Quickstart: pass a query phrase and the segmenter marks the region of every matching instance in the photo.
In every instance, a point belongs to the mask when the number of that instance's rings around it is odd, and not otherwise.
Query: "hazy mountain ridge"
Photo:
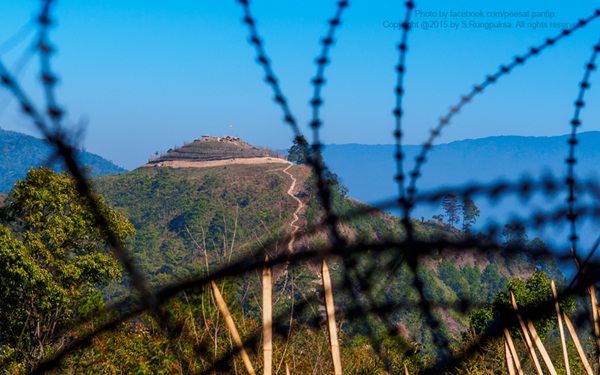
[[[458,185],[471,182],[480,182],[485,183],[501,178],[516,179],[524,175],[538,176],[543,173],[550,172],[557,176],[563,176],[566,172],[565,160],[568,150],[567,140],[570,135],[550,137],[498,136],[479,139],[471,139],[442,144],[433,147],[422,170],[422,176],[418,185],[421,191],[451,185]],[[393,158],[395,145],[330,144],[326,146],[323,153],[327,163],[343,180],[350,189],[350,194],[360,200],[370,202],[394,196],[397,190],[393,178],[397,167]],[[577,171],[580,176],[592,176],[596,174],[597,164],[600,160],[600,132],[583,132],[577,136],[580,142],[576,150],[578,160]],[[414,160],[422,146],[406,145],[404,149],[406,156],[405,174],[414,167]]]
[[[538,178],[550,173],[560,182],[564,181],[567,170],[565,162],[568,151],[567,141],[570,135],[548,137],[500,136],[477,139],[470,139],[433,146],[421,171],[422,176],[417,184],[418,193],[452,187],[460,187],[470,183],[488,184],[500,180],[516,181],[524,176]],[[323,153],[328,166],[338,174],[343,182],[349,189],[349,195],[361,201],[373,204],[395,197],[399,192],[394,178],[396,167],[394,157],[395,145],[374,145],[346,144],[342,145],[327,145]],[[528,218],[534,207],[550,210],[565,206],[566,190],[552,199],[538,194],[529,202],[521,202],[518,197],[510,196],[493,201],[478,196],[474,200],[482,211],[477,227],[481,228],[488,223],[506,224],[513,216]],[[595,178],[598,174],[598,166],[600,162],[600,131],[578,133],[579,144],[576,149],[576,173],[579,179]],[[554,246],[562,246],[567,237],[566,227],[555,226],[545,231],[530,233],[530,237],[538,236]],[[414,218],[429,217],[443,213],[439,204],[417,206],[413,212]],[[404,147],[406,158],[404,173],[408,175],[413,168],[415,159],[422,146],[409,145]],[[583,246],[591,246],[596,236],[592,223],[585,221],[580,233]]]
[[[47,144],[44,140],[20,133],[6,130],[0,129],[0,193],[7,193],[13,186],[16,181],[24,178],[31,167],[36,167],[45,166],[50,158],[53,154],[53,148]],[[82,164],[91,168],[91,175],[95,176],[125,172],[126,170],[105,159],[98,155],[84,151],[80,151],[79,159]],[[58,162],[52,163],[52,168],[56,170],[63,170]]]

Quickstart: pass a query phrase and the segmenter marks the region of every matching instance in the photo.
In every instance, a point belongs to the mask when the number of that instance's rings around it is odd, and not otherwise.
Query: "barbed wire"
[[[312,146],[315,151],[320,151],[322,147],[319,137],[319,131],[323,124],[320,118],[320,109],[323,104],[323,99],[321,95],[321,91],[326,82],[324,74],[326,68],[329,63],[329,53],[335,41],[334,38],[336,29],[341,25],[341,17],[344,10],[349,5],[349,1],[339,1],[336,13],[334,17],[329,22],[330,27],[326,35],[321,41],[323,46],[320,55],[314,60],[317,67],[317,71],[314,77],[311,81],[313,88],[313,96],[309,103],[312,109],[312,118],[309,124],[313,132],[313,137]]]
[[[75,145],[62,125],[64,112],[57,103],[55,92],[57,77],[51,67],[52,46],[49,37],[49,29],[53,23],[49,14],[54,1],[44,0],[38,20],[38,50],[45,101],[44,112],[39,111],[0,59],[0,82],[16,99],[25,113],[55,149],[77,182],[78,193],[89,203],[98,226],[102,231],[115,255],[131,279],[133,287],[141,294],[141,306],[122,312],[124,302],[118,301],[106,308],[107,313],[118,313],[117,317],[73,340],[37,366],[33,373],[43,373],[56,368],[67,355],[91,344],[94,337],[118,329],[120,324],[148,312],[156,316],[170,341],[175,340],[160,307],[183,292],[196,289],[214,281],[251,273],[267,267],[284,266],[302,266],[306,262],[332,257],[342,261],[345,267],[342,280],[335,288],[361,297],[344,314],[347,319],[358,319],[372,313],[391,326],[390,313],[406,307],[419,308],[434,337],[434,344],[442,351],[448,351],[448,340],[438,332],[439,323],[433,312],[438,308],[463,308],[473,301],[434,301],[429,299],[424,291],[425,283],[418,275],[424,259],[439,251],[451,253],[503,251],[508,255],[532,251],[525,247],[508,247],[496,238],[503,224],[492,224],[483,230],[484,239],[468,236],[452,239],[436,238],[424,240],[414,236],[415,228],[410,218],[410,211],[418,203],[434,203],[450,193],[465,197],[484,197],[494,200],[513,194],[526,201],[536,194],[555,196],[563,185],[560,180],[551,176],[447,188],[417,195],[416,185],[427,154],[442,130],[463,107],[488,87],[530,59],[600,16],[600,9],[570,29],[566,29],[498,70],[460,100],[439,123],[423,146],[410,175],[409,186],[405,189],[402,125],[404,84],[409,25],[414,3],[408,0],[401,39],[395,91],[396,105],[393,112],[395,120],[396,167],[399,197],[372,207],[363,206],[339,218],[331,208],[330,185],[324,175],[326,167],[320,155],[321,144],[318,132],[321,126],[320,111],[323,101],[321,93],[325,80],[325,72],[335,33],[341,22],[342,11],[348,6],[348,1],[340,1],[325,38],[321,41],[322,49],[316,60],[317,72],[312,81],[313,95],[311,100],[313,139],[311,147],[317,156],[310,159],[309,164],[317,177],[317,187],[324,214],[323,222],[307,225],[307,230],[296,239],[306,239],[326,228],[333,237],[331,243],[315,248],[302,248],[292,254],[279,254],[265,261],[260,257],[248,256],[205,275],[195,275],[182,282],[173,283],[153,292],[136,267],[123,243],[111,230],[102,208],[97,204],[92,187],[77,158]],[[576,252],[576,219],[600,218],[600,207],[594,204],[575,204],[577,198],[587,194],[595,198],[600,197],[600,186],[593,180],[576,182],[574,171],[577,128],[581,125],[580,112],[584,105],[584,98],[600,47],[599,41],[587,65],[575,106],[567,163],[569,168],[567,182],[569,193],[568,206],[530,212],[528,218],[511,220],[510,224],[539,228],[560,223],[567,217],[571,227],[571,244]],[[405,232],[393,239],[361,240],[349,244],[338,232],[338,225],[391,206],[404,208],[402,222]],[[256,28],[256,22],[250,13],[249,0],[238,0],[244,11],[244,22],[250,31],[250,41],[257,53],[257,62],[264,70],[266,83],[273,90],[275,103],[283,111],[285,123],[290,126],[296,139],[302,135],[274,72]],[[405,264],[412,273],[414,287],[420,297],[413,305],[391,301],[379,302],[372,295],[374,288],[374,275],[380,271],[392,275]],[[578,294],[600,281],[600,265],[592,257],[600,243],[599,237],[583,263],[587,271],[585,277],[578,273],[567,290],[559,298]],[[458,355],[448,355],[440,362],[423,370],[427,374],[450,368],[482,348],[480,344],[500,333],[493,330]],[[392,252],[395,256],[389,261],[360,273],[354,263],[358,255],[387,253]],[[250,253],[274,246],[278,241],[291,239],[290,234],[256,246]],[[317,294],[293,305],[300,313],[310,302],[319,301]],[[234,349],[225,353],[211,368],[216,369],[238,352]],[[279,313],[274,320],[279,327],[289,320],[289,313]],[[571,255],[548,246],[559,260],[571,259]],[[93,318],[87,315],[71,323],[74,327],[84,325]],[[357,283],[362,280],[365,289],[358,293]],[[256,342],[258,335],[252,335],[246,343]]]
[[[247,25],[250,35],[249,41],[254,47],[258,56],[256,61],[264,70],[266,84],[271,87],[274,93],[274,101],[281,109],[284,115],[283,121],[290,126],[296,140],[302,139],[303,135],[284,95],[277,78],[273,70],[269,59],[257,30],[256,22],[250,10],[250,0],[237,0],[243,9],[244,15],[243,22]],[[324,83],[324,69],[328,62],[328,53],[333,42],[333,38],[336,28],[340,25],[342,12],[348,5],[348,1],[339,1],[335,17],[330,22],[330,28],[327,35],[323,40],[323,49],[316,61],[318,67],[316,76],[312,83],[314,87],[314,98],[310,101],[313,108],[313,118],[311,125],[315,132],[315,139],[317,139],[317,130],[321,124],[318,115],[322,101],[320,95],[321,88]],[[318,195],[325,211],[325,217],[336,242],[344,241],[338,232],[336,227],[337,217],[331,209],[331,196],[324,174],[326,167],[320,153],[320,143],[314,143],[310,146],[316,153],[307,157],[307,163],[313,170],[316,176]]]
[[[280,254],[266,261],[258,259],[250,261],[246,258],[204,275],[181,282],[168,285],[155,292],[159,306],[162,306],[182,292],[197,289],[207,285],[211,282],[252,273],[261,270],[265,267],[274,267],[280,265],[303,265],[304,261],[317,260],[332,256],[341,258],[354,256],[370,252],[393,251],[401,252],[405,255],[409,254],[419,259],[425,259],[441,249],[449,253],[461,253],[466,250],[489,251],[498,251],[502,250],[514,254],[526,252],[528,249],[519,247],[507,248],[488,237],[488,242],[484,243],[476,238],[469,237],[454,241],[444,239],[426,240],[414,240],[410,245],[403,241],[387,241],[380,243],[359,243],[342,247],[323,246],[319,248],[311,249],[305,248],[293,254]],[[90,332],[81,336],[59,351],[51,358],[43,362],[32,373],[41,373],[56,368],[64,357],[76,350],[90,345],[93,338],[101,334],[118,328],[119,323],[129,320],[147,311],[146,307],[139,307],[125,313],[97,327]],[[561,294],[561,299],[572,295],[577,296],[588,287],[600,281],[600,272],[590,272],[586,279],[573,284],[569,289]],[[389,314],[392,302],[387,302],[382,305],[376,303],[364,306],[362,311],[358,307],[351,312],[357,315],[376,312]],[[431,309],[439,307],[465,306],[464,300],[457,305],[456,302],[444,303],[437,301],[431,301],[426,305]],[[600,271],[600,264],[591,261],[589,265],[590,269]],[[300,312],[308,302],[300,301],[297,306]],[[113,305],[113,312],[118,312],[117,306],[123,306],[124,302]],[[343,283],[335,286],[345,291],[348,286]],[[562,220],[563,214],[556,214],[555,222]],[[413,305],[422,309],[423,305],[420,300]],[[281,313],[280,319],[288,319],[287,313]],[[397,309],[408,305],[395,303]],[[571,256],[565,255],[558,259],[569,259]],[[600,217],[600,210],[597,208],[596,217]],[[384,267],[379,269],[380,272],[388,269]],[[249,340],[255,340],[258,336],[254,336]],[[261,247],[270,245],[264,243]]]
[[[393,134],[396,142],[395,145],[396,174],[395,179],[398,185],[398,200],[405,210],[403,213],[404,217],[408,216],[408,207],[405,195],[404,157],[402,142],[403,135],[402,128],[403,111],[402,100],[405,92],[404,83],[404,79],[406,71],[406,56],[408,48],[408,36],[410,29],[410,22],[415,3],[410,0],[405,3],[406,12],[404,21],[401,26],[402,30],[400,41],[398,45],[399,55],[398,63],[395,69],[397,74],[397,80],[395,90],[396,104],[393,113],[395,121],[395,129]]]
[[[508,75],[516,68],[523,65],[529,60],[555,44],[561,40],[569,36],[574,32],[584,27],[599,17],[600,17],[600,9],[596,9],[594,13],[586,18],[582,19],[574,26],[567,29],[563,29],[561,33],[551,38],[546,39],[544,42],[537,46],[533,46],[525,53],[521,56],[517,55],[510,63],[503,65],[494,73],[486,76],[485,80],[479,84],[475,85],[469,93],[461,97],[460,101],[450,108],[449,112],[440,118],[438,125],[430,132],[430,136],[422,146],[419,154],[415,159],[415,165],[410,174],[410,180],[407,192],[409,204],[416,192],[416,185],[421,174],[422,167],[426,160],[426,156],[432,148],[435,140],[440,137],[442,130],[449,125],[451,120],[463,109],[466,104],[471,103],[474,98],[481,94],[490,86],[494,84],[503,77]]]
[[[36,48],[33,45],[26,48],[21,54],[16,61],[13,66],[12,72],[12,76],[15,80],[23,74],[35,53]],[[14,97],[9,94],[4,97],[0,98],[0,117],[1,119],[5,112],[9,107],[9,104]]]
[[[46,102],[46,113],[53,125],[55,132],[61,132],[61,120],[63,116],[63,110],[58,107],[55,92],[55,87],[57,83],[57,79],[51,67],[51,56],[54,50],[50,43],[48,34],[52,21],[50,17],[50,8],[53,4],[53,0],[45,0],[43,4],[42,10],[37,20],[39,25],[38,50],[41,73],[41,80],[44,91],[44,95]]]
[[[568,169],[566,182],[568,191],[567,203],[569,208],[569,212],[566,217],[570,224],[570,233],[569,240],[571,243],[571,247],[574,258],[579,261],[577,245],[578,239],[576,224],[577,218],[574,212],[575,202],[576,204],[575,187],[576,183],[575,168],[577,161],[575,154],[575,150],[578,143],[577,136],[577,130],[582,124],[580,117],[583,108],[585,104],[585,94],[590,88],[590,79],[591,75],[596,68],[596,61],[600,48],[600,40],[594,47],[592,55],[585,66],[585,70],[576,100],[574,104],[575,108],[573,117],[571,121],[571,134],[568,143],[569,147],[568,156],[565,161],[567,165]]]
[[[17,46],[29,36],[35,29],[34,25],[36,25],[31,21],[29,21],[22,26],[10,37],[0,44],[0,56],[5,54],[9,52]]]
[[[56,81],[55,76],[50,69],[50,48],[47,33],[51,20],[49,13],[53,0],[44,0],[42,4],[42,9],[38,19],[41,29],[39,41],[39,49],[42,73],[42,84],[45,89],[48,116],[55,127],[49,126],[44,117],[29,98],[16,80],[6,68],[0,58],[0,84],[6,88],[18,100],[25,115],[30,118],[42,135],[55,149],[56,154],[62,158],[67,169],[75,179],[78,193],[88,204],[98,227],[105,237],[116,258],[121,264],[130,277],[132,284],[139,292],[144,306],[156,313],[160,321],[164,322],[158,309],[155,297],[149,290],[140,271],[136,267],[127,250],[119,237],[111,228],[110,221],[97,201],[91,185],[82,167],[77,159],[77,149],[68,141],[68,135],[60,125],[63,111],[57,107],[54,91]]]
[[[320,116],[320,109],[323,104],[323,100],[321,95],[321,91],[325,82],[325,69],[329,62],[329,52],[334,43],[334,37],[336,29],[340,26],[342,13],[349,3],[348,1],[339,1],[335,16],[329,22],[330,27],[326,35],[322,40],[322,49],[320,55],[316,58],[317,72],[311,82],[313,86],[313,96],[310,101],[310,105],[312,109],[312,119],[310,122],[310,126],[313,132],[313,140],[311,146],[313,153],[307,160],[312,167],[317,178],[317,188],[326,216],[326,221],[329,225],[336,242],[343,242],[344,240],[337,229],[338,216],[332,211],[332,199],[329,187],[324,174],[327,168],[321,153],[322,145],[319,139],[319,129],[323,126]]]
[[[291,127],[295,137],[300,137],[302,133],[292,112],[280,86],[279,81],[272,68],[270,59],[268,57],[263,42],[258,33],[255,20],[250,10],[249,0],[237,0],[242,7],[244,14],[243,22],[247,25],[250,35],[249,42],[254,46],[257,56],[256,62],[263,68],[265,75],[265,81],[268,86],[271,87],[274,93],[274,101],[281,109],[284,115],[283,121]]]
[[[499,227],[490,226],[487,230],[488,235],[486,242],[476,238],[468,237],[455,241],[440,239],[432,241],[419,241],[415,240],[408,244],[404,241],[389,241],[370,243],[358,243],[352,246],[337,249],[327,246],[319,249],[303,250],[291,256],[284,254],[265,262],[254,259],[249,264],[247,259],[243,259],[237,263],[203,277],[193,279],[181,284],[175,284],[164,288],[156,293],[157,299],[161,305],[182,292],[202,286],[213,280],[225,279],[229,277],[237,276],[259,270],[266,266],[274,267],[278,265],[289,264],[301,264],[305,261],[318,259],[331,256],[346,257],[370,251],[380,252],[393,249],[404,255],[411,254],[418,259],[426,258],[436,251],[443,249],[447,252],[459,252],[476,249],[480,251],[498,251],[503,249],[509,252],[517,253],[526,249],[514,248],[505,249],[502,244],[495,242],[495,234],[499,233]],[[524,226],[543,227],[549,224],[561,223],[567,210],[562,211],[541,211],[534,214],[532,219],[528,221],[513,221],[512,223]],[[579,217],[589,216],[600,219],[600,209],[596,207],[580,207],[577,213]],[[85,336],[81,338],[81,343],[87,343],[91,337],[118,326],[112,322],[106,327],[101,327],[89,337]],[[59,359],[55,358],[49,362],[45,362],[42,368],[46,369],[49,365],[56,366]],[[272,243],[261,244],[260,248],[272,246],[282,239],[278,238]],[[142,308],[135,310],[135,315],[127,315],[129,318],[142,313],[146,310]],[[355,286],[344,283],[340,286],[342,291]],[[440,305],[435,301],[430,301],[428,306],[432,309]],[[389,267],[379,267],[378,272],[392,269]],[[589,280],[585,285],[593,285],[597,280]],[[317,233],[320,227],[314,227],[312,234]],[[563,256],[558,259],[567,260],[569,256]],[[119,311],[118,307],[112,307],[111,311]],[[69,354],[65,352],[57,354],[61,356]],[[72,349],[76,350],[79,346],[75,345]],[[570,291],[574,293],[578,293],[581,288],[576,291]],[[372,307],[373,303],[365,307]]]

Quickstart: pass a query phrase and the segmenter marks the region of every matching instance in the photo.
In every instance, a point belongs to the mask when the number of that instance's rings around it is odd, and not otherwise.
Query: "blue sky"
[[[241,21],[242,11],[235,1],[178,0],[174,1],[138,0],[118,1],[60,0],[53,13],[59,22],[50,35],[59,49],[53,63],[62,80],[57,90],[59,100],[67,110],[70,125],[87,124],[82,144],[87,149],[130,169],[144,163],[156,151],[163,151],[204,134],[223,135],[231,132],[256,145],[287,149],[293,134],[281,121],[282,114],[272,102],[272,92],[263,82],[263,75],[250,45],[246,28]],[[439,117],[469,89],[510,59],[561,30],[551,27],[550,22],[573,22],[593,13],[593,4],[588,1],[476,1],[416,1],[420,25],[410,33],[405,104],[406,143],[421,144]],[[396,49],[400,31],[385,27],[404,18],[405,9],[402,1],[352,2],[343,17],[326,75],[323,140],[327,143],[392,143],[392,139]],[[566,134],[583,68],[600,34],[600,19],[505,77],[460,114],[443,135],[440,142],[497,135],[555,135]],[[309,120],[310,79],[315,73],[314,59],[320,49],[319,41],[336,9],[334,1],[256,1],[251,2],[265,46],[294,113],[304,126]],[[37,12],[38,0],[0,1],[0,43],[10,37]],[[0,127],[36,135],[29,121],[17,111],[13,101],[4,110],[7,94],[0,93]],[[600,130],[597,90],[590,90],[582,130]],[[488,30],[473,26],[435,30],[435,24],[446,20],[458,23],[510,22],[513,27]],[[438,12],[530,12],[530,17],[444,17]],[[22,82],[35,99],[40,97],[36,84],[39,67],[34,59],[21,74]],[[13,66],[30,41],[26,41],[11,51],[0,56],[7,65]],[[531,19],[532,12],[548,12],[553,15]],[[515,27],[517,21],[525,21],[525,27]],[[429,22],[433,29],[425,29],[422,22]],[[546,27],[529,22],[546,22]]]

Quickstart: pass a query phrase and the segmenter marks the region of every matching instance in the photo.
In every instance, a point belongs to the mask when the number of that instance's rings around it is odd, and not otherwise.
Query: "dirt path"
[[[293,247],[299,227],[295,223],[299,220],[298,213],[302,210],[305,205],[293,194],[297,181],[295,177],[288,171],[294,164],[286,160],[272,157],[257,157],[253,158],[238,158],[222,160],[197,162],[193,161],[166,161],[153,164],[147,164],[143,167],[152,167],[156,166],[161,167],[184,168],[205,168],[219,166],[224,166],[236,164],[289,164],[286,168],[281,170],[291,178],[292,184],[286,193],[298,202],[298,206],[293,214],[294,219],[289,224],[293,229],[287,246],[290,254],[294,252]]]
[[[294,219],[289,225],[293,228],[291,233],[290,240],[288,243],[288,249],[291,255],[294,252],[293,247],[295,240],[297,231],[299,230],[299,226],[294,224],[299,220],[298,215],[300,211],[305,205],[292,193],[295,187],[297,181],[295,177],[287,171],[295,164],[289,163],[291,164],[282,171],[291,177],[292,183],[290,187],[287,192],[288,196],[289,195],[298,202],[298,206],[293,214]]]
[[[145,164],[144,167],[152,167],[156,166],[161,167],[184,168],[203,168],[219,166],[224,166],[236,164],[286,164],[291,163],[286,160],[273,157],[256,157],[252,158],[237,158],[221,160],[207,161],[167,161],[151,164]]]

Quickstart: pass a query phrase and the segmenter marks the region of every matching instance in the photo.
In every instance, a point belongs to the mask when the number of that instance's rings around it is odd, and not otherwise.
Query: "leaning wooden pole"
[[[541,355],[543,360],[551,375],[558,375],[558,374],[538,334],[531,320],[527,319],[527,326],[530,332],[532,338]]]
[[[341,359],[335,315],[335,306],[333,296],[332,286],[330,273],[325,258],[322,261],[322,279],[325,298],[325,303],[330,341],[331,352],[335,375],[342,375],[342,370]]]
[[[218,287],[215,282],[211,280],[210,284],[218,307],[220,311],[224,318],[231,335],[239,351],[244,363],[247,370],[250,375],[254,375],[256,374],[253,367],[249,357],[243,345],[243,343],[235,326],[233,319],[227,306]]]
[[[598,305],[596,297],[595,289],[594,285],[590,285],[588,288],[589,293],[592,307],[592,312],[594,323],[594,334],[596,339],[597,351],[597,360],[600,365],[600,321],[598,311]]]
[[[272,375],[272,360],[273,356],[272,341],[272,271],[270,265],[266,264],[264,265],[262,273],[262,301],[263,307],[262,312],[263,324],[262,328],[263,338],[264,371],[264,375]],[[268,263],[269,259],[267,254],[265,257],[265,263]]]
[[[552,279],[551,283],[551,287],[553,295],[555,302],[555,308],[557,315],[557,320],[561,341],[563,356],[564,363],[565,365],[566,375],[571,375],[569,361],[563,324],[561,316],[560,308],[558,299],[558,295],[556,289],[554,281]]]
[[[506,327],[504,330],[505,342],[507,343],[509,350],[512,355],[513,360],[516,367],[516,370],[518,375],[523,375],[523,373],[522,366],[518,357],[518,354],[515,347],[509,331]]]
[[[588,375],[593,375],[592,369],[587,359],[586,354],[580,342],[576,331],[572,323],[567,315],[563,313],[563,317],[566,325],[572,338],[580,358]]]
[[[515,366],[514,360],[511,352],[510,351],[508,344],[506,340],[504,340],[505,353],[506,363],[509,375],[516,375]]]
[[[587,289],[590,296],[590,300],[592,307],[592,312],[594,323],[594,335],[596,339],[596,343],[597,351],[596,349],[597,360],[600,365],[600,323],[598,315],[598,306],[595,292],[595,288],[592,283]],[[574,248],[571,248],[571,254],[577,268],[579,272],[583,275],[583,271],[578,257],[575,252]],[[571,333],[571,327],[566,323]],[[565,321],[567,321],[567,316],[565,315]]]
[[[543,375],[543,372],[539,362],[532,342],[526,325],[519,312],[518,313],[518,308],[514,294],[510,291],[511,300],[514,311],[515,310],[521,329],[524,340],[525,340],[528,351],[534,363],[535,368],[538,375]]]

